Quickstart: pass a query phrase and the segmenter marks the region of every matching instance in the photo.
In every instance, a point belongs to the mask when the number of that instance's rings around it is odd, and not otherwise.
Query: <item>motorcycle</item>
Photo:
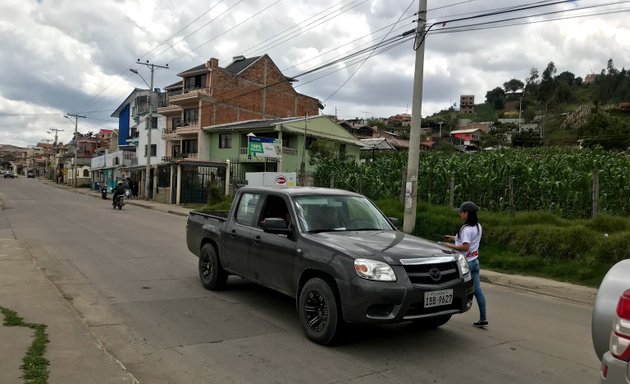
[[[122,208],[125,204],[125,198],[124,194],[122,194],[117,196],[113,206],[114,209],[119,208],[117,209],[122,210]]]
[[[101,189],[101,193],[102,199],[107,199],[107,188],[106,186],[102,186]]]

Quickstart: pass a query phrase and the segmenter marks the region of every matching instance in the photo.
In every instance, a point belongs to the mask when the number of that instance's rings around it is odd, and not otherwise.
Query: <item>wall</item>
[[[246,120],[309,115],[319,115],[318,100],[298,93],[293,88],[270,58],[264,56],[250,67],[237,76],[228,71],[221,68],[215,68],[211,69],[210,94],[215,98],[201,102],[201,127]],[[265,85],[270,86],[264,90]],[[264,98],[267,103],[262,103]]]

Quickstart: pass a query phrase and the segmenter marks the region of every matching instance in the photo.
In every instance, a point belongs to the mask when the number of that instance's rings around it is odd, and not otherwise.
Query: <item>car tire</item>
[[[321,345],[329,345],[335,342],[341,333],[341,329],[343,325],[343,321],[337,298],[329,283],[320,278],[313,278],[306,282],[300,293],[298,307],[300,321],[307,338]]]
[[[450,319],[452,315],[444,315],[440,316],[426,318],[416,319],[412,321],[414,325],[426,329],[430,329],[437,328],[447,323]]]
[[[213,246],[209,244],[205,244],[202,248],[198,263],[198,268],[200,280],[205,289],[212,290],[218,290],[223,288],[227,280],[228,274],[223,268]]]

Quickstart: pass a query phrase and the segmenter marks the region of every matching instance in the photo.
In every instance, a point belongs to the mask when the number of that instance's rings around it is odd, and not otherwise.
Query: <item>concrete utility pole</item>
[[[145,65],[150,69],[151,73],[149,89],[150,91],[150,104],[148,116],[146,125],[147,127],[147,142],[146,155],[147,159],[146,163],[145,190],[145,199],[149,200],[150,196],[151,186],[150,182],[151,176],[151,139],[152,121],[154,105],[154,87],[153,89],[154,81],[154,76],[155,68],[159,68],[168,69],[168,64],[164,66],[153,64],[148,61],[146,63],[142,63],[138,59],[137,64]],[[139,74],[138,72],[132,70],[132,72]]]
[[[52,134],[53,131],[54,133],[54,140],[53,144],[55,148],[57,146],[58,136],[58,132],[62,132],[65,130],[61,129],[53,128],[49,128],[49,131],[46,133]]]
[[[412,118],[410,132],[410,139],[408,159],[407,177],[405,187],[405,200],[403,232],[411,233],[415,227],[417,200],[417,193],[419,158],[419,152],[421,133],[421,117],[423,90],[423,69],[424,59],[425,39],[427,0],[419,0],[418,25],[414,47],[416,50],[412,110]]]
[[[73,175],[73,185],[75,189],[77,186],[77,163],[78,141],[78,118],[86,118],[86,116],[77,114],[67,113],[65,117],[69,119],[74,116],[75,120],[75,128],[74,133],[75,147],[74,154]]]

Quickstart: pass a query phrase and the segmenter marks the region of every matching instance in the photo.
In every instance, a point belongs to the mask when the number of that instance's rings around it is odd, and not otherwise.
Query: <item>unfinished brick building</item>
[[[158,113],[166,117],[166,127],[161,135],[166,142],[166,161],[177,159],[185,159],[208,160],[207,144],[202,128],[219,124],[250,120],[319,115],[320,102],[316,99],[296,92],[292,85],[292,79],[285,77],[267,54],[259,57],[247,58],[240,56],[234,57],[232,63],[224,68],[220,67],[218,59],[212,58],[206,63],[177,74],[182,80],[165,88],[166,92],[166,100],[162,100]]]

